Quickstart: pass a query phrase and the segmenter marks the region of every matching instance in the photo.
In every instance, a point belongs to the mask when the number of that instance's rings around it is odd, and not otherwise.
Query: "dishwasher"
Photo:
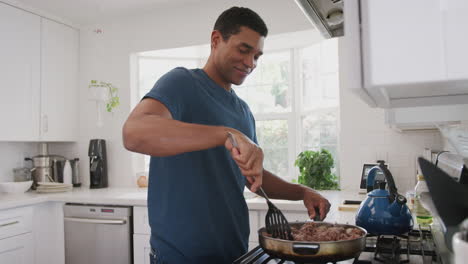
[[[93,264],[131,264],[133,259],[132,254],[132,246],[131,231],[132,208],[123,206],[88,205],[82,204],[65,204],[64,209],[65,249],[65,254],[66,264],[82,264],[86,263]]]

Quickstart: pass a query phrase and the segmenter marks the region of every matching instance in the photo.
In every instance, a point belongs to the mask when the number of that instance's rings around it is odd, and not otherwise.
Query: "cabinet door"
[[[437,81],[446,79],[442,15],[441,8],[441,1],[431,0],[414,0],[410,1],[400,0],[386,0],[380,1],[362,0],[362,41],[366,87]],[[399,94],[389,94],[390,97],[399,97]],[[407,95],[407,91],[402,91],[402,95]]]
[[[468,1],[464,0],[447,0],[440,2],[445,2],[446,6],[442,7],[445,17],[446,22],[445,25],[445,29],[447,65],[447,70],[448,78],[454,80],[464,80],[468,79],[468,68],[466,64],[468,60],[468,53],[467,49],[468,45],[468,35],[466,32],[466,25],[468,24],[468,20],[466,15],[468,11]],[[463,93],[467,94],[468,92],[465,83],[463,91],[457,91],[458,94]]]
[[[0,99],[0,121],[2,129],[0,131],[0,141],[28,141],[37,140],[39,136],[39,125],[40,63],[40,17],[2,3],[0,3],[0,33],[1,37],[0,46],[0,78],[1,82],[0,89],[1,94]]]
[[[78,59],[78,31],[65,25],[43,18],[42,17],[41,22],[41,121],[41,140],[46,141],[74,141],[77,139],[78,117],[77,105],[78,97],[77,87]]]
[[[150,263],[150,259],[149,255],[151,251],[150,240],[150,235],[135,234],[134,237],[134,264],[148,264]]]
[[[258,229],[263,226],[264,226],[265,222],[263,217],[260,221],[259,216],[259,212],[261,211],[253,210],[249,210],[249,222],[250,228],[249,243],[251,242],[258,243]],[[250,250],[250,245],[249,248]]]
[[[33,238],[32,233],[28,233],[0,240],[0,263],[28,264],[34,263],[33,246]]]

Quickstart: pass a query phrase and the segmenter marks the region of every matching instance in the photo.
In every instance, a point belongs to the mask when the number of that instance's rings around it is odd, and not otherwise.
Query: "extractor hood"
[[[304,13],[312,23],[322,34],[326,38],[330,38],[342,36],[344,35],[344,31],[343,26],[344,22],[343,11],[343,0],[295,0],[296,2]]]

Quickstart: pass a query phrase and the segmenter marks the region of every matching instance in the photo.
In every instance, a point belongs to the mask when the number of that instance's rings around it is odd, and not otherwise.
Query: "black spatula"
[[[293,240],[290,226],[285,216],[269,199],[261,186],[259,189],[266,200],[269,208],[266,215],[265,219],[265,223],[266,227],[268,233],[272,235],[272,237],[287,240]]]
[[[268,233],[272,235],[272,237],[287,240],[293,240],[290,226],[285,216],[269,199],[261,186],[259,189],[266,200],[269,208],[266,215],[265,220],[266,228]],[[229,139],[234,148],[239,149],[237,142],[233,135],[229,132],[228,135]]]

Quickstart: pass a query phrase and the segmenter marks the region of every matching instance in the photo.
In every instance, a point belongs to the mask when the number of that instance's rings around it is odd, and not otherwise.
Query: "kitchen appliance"
[[[456,181],[462,184],[468,184],[468,170],[467,165],[464,164],[464,158],[460,155],[446,151],[443,151],[438,153],[435,165],[446,173]]]
[[[20,168],[15,168],[13,169],[14,181],[17,182],[29,181],[32,180],[32,177],[31,173],[35,170],[35,168],[29,169],[31,168],[22,167]]]
[[[468,124],[461,123],[463,124],[439,125],[437,126],[441,132],[444,137],[448,139],[449,143],[454,147],[458,154],[464,158],[464,164],[468,166]]]
[[[64,209],[65,251],[65,263],[70,264],[96,263],[103,264],[127,264],[132,263],[132,239],[131,235],[132,217],[132,211],[131,207],[117,206],[67,204],[65,204]]]
[[[468,218],[468,185],[461,184],[455,180],[449,175],[439,168],[430,162],[420,157],[418,161],[427,184],[433,205],[436,211],[436,216],[440,217],[443,230],[445,235],[446,244],[450,250],[452,247],[452,238],[454,234],[459,231],[459,225],[464,219]]]
[[[70,162],[72,170],[72,181],[73,187],[80,187],[81,185],[81,179],[79,173],[79,158],[74,158],[76,159],[70,160]]]
[[[367,179],[367,186],[368,190],[372,190],[361,204],[356,215],[356,225],[362,227],[372,234],[381,235],[399,235],[408,232],[413,226],[413,219],[410,211],[406,204],[406,198],[398,193],[391,172],[385,167],[383,161],[379,165],[374,167],[369,171]],[[374,190],[374,180],[378,170],[383,172],[386,182],[381,182],[380,181],[378,188]],[[384,188],[387,182],[388,184],[389,192]]]
[[[39,155],[31,158],[25,158],[25,161],[32,161],[34,170],[32,170],[32,174],[33,184],[31,188],[35,190],[38,182],[48,182],[53,181],[53,172],[52,161],[49,155]]]
[[[385,235],[376,236],[368,233],[365,242],[365,247],[357,257],[347,260],[331,262],[331,263],[348,264],[370,264],[395,263],[430,264],[443,263],[438,253],[431,230],[412,230],[406,234],[401,236]],[[271,255],[260,246],[257,246],[233,262],[235,264],[278,264],[276,263],[291,264],[304,263],[304,261],[298,262],[290,261],[277,256]],[[320,263],[315,261],[312,263]]]
[[[344,35],[344,18],[343,7],[344,5],[342,0],[296,0],[296,2],[312,24],[318,29],[325,38],[339,37]]]
[[[53,177],[54,182],[62,182],[63,184],[64,179],[63,175],[65,164],[66,159],[62,156],[53,156],[52,159],[53,175],[52,179]]]
[[[94,189],[95,188],[104,188],[108,187],[107,163],[107,159],[106,144],[104,139],[91,139],[89,145],[89,149],[88,154],[90,161],[89,166],[90,164],[90,188]]]
[[[258,232],[260,244],[264,251],[271,255],[294,261],[305,262],[334,262],[358,257],[361,251],[364,250],[367,231],[359,227],[350,225],[343,225],[335,224],[335,226],[341,226],[345,228],[358,228],[363,232],[363,236],[359,238],[351,240],[316,242],[294,241],[280,239],[269,236],[266,227],[261,228]],[[291,224],[291,227],[299,229],[305,222],[297,222]]]

